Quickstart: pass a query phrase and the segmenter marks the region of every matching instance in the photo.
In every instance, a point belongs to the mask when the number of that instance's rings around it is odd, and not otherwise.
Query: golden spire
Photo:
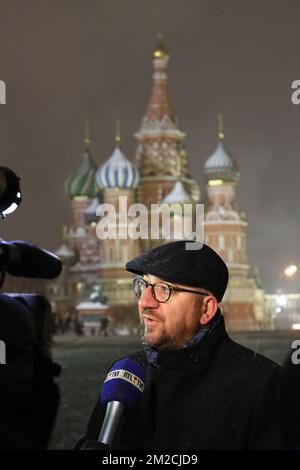
[[[121,143],[120,125],[120,124],[118,120],[116,122],[116,129],[115,138],[116,146],[119,147],[120,147]]]
[[[224,129],[223,116],[224,115],[220,114],[218,116],[218,136],[220,140],[224,140],[225,135],[224,134]]]
[[[157,39],[157,43],[156,47],[153,52],[153,59],[157,59],[168,60],[170,56],[169,53],[168,49],[165,46],[162,33],[158,33]]]
[[[89,122],[90,121],[86,120],[85,125],[85,137],[84,141],[86,148],[89,148],[91,143],[90,136],[90,129]]]
[[[178,179],[180,179],[181,175],[182,165],[181,157],[179,153],[177,154],[176,163],[176,171]]]

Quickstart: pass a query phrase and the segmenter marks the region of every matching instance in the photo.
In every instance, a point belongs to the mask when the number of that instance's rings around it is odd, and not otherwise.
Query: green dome
[[[65,191],[70,198],[85,196],[89,198],[93,198],[97,192],[96,173],[97,167],[93,160],[90,152],[88,148],[86,148],[83,157],[83,161],[77,170],[70,175],[67,179],[65,183]]]
[[[209,157],[204,166],[204,175],[206,180],[217,179],[221,179],[225,181],[237,181],[239,176],[239,169],[237,164],[231,157],[227,152],[224,147],[222,139],[220,140],[216,149],[213,154]]]

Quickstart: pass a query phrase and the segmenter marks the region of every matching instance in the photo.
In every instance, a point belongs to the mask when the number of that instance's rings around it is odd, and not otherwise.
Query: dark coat
[[[219,325],[195,346],[173,351],[159,351],[156,365],[148,365],[143,351],[133,354],[129,357],[147,368],[147,380],[140,407],[134,414],[128,413],[119,429],[115,447],[146,450],[163,449],[197,450],[206,449],[276,449],[283,448],[278,422],[279,408],[279,394],[280,367],[270,360],[232,341],[226,334],[223,318]],[[98,438],[105,411],[97,404],[91,417],[85,437],[77,443],[78,448],[84,440]]]
[[[292,351],[292,353],[289,353],[284,363],[283,368],[282,392],[281,397],[282,400],[281,405],[281,417],[283,434],[287,444],[291,449],[300,449],[300,409],[299,405],[300,389],[300,365],[297,361],[298,357],[292,358],[296,351]],[[298,352],[296,352],[297,356]]]

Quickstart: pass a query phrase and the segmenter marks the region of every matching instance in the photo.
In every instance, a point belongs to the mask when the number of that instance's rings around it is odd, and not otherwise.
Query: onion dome
[[[191,203],[193,202],[193,198],[188,194],[183,185],[180,178],[181,178],[182,174],[182,163],[180,155],[177,156],[176,167],[177,177],[178,179],[176,183],[170,193],[163,199],[162,203],[172,204],[175,203],[180,203],[182,204],[187,203]]]
[[[87,130],[85,140],[85,149],[83,157],[83,161],[77,170],[70,175],[67,179],[65,183],[65,190],[69,197],[72,198],[80,197],[84,196],[90,198],[94,196],[97,191],[96,176],[97,167],[92,158],[90,150],[90,143],[91,143]]]
[[[116,147],[110,158],[98,169],[96,177],[100,189],[113,188],[133,189],[137,187],[139,180],[139,173],[137,167],[128,160],[120,149],[120,144],[121,140],[119,131],[117,129],[116,138]]]
[[[168,204],[179,203],[183,204],[184,203],[191,203],[193,202],[191,197],[186,191],[181,181],[177,181],[174,187],[170,193],[164,198],[162,202]]]
[[[204,166],[204,174],[206,179],[210,180],[236,181],[239,176],[239,169],[237,164],[227,152],[224,146],[224,138],[222,116],[219,116],[219,133],[218,131],[219,142],[216,149],[206,162]]]

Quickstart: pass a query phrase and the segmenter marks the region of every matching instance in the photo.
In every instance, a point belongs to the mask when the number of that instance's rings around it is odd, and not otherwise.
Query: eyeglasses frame
[[[146,288],[151,287],[151,289],[152,297],[159,303],[166,303],[170,299],[173,290],[179,292],[187,292],[196,294],[200,295],[209,296],[210,294],[206,292],[201,292],[195,291],[188,289],[176,287],[171,285],[164,281],[160,281],[153,284],[147,281],[141,277],[137,277],[132,280],[132,284],[134,285],[135,281],[140,280],[144,282],[146,286]],[[169,290],[169,297],[164,301],[160,301],[155,297],[155,293],[154,286],[158,284],[164,284],[168,286]],[[142,298],[140,297],[139,297],[135,294],[138,299]]]

